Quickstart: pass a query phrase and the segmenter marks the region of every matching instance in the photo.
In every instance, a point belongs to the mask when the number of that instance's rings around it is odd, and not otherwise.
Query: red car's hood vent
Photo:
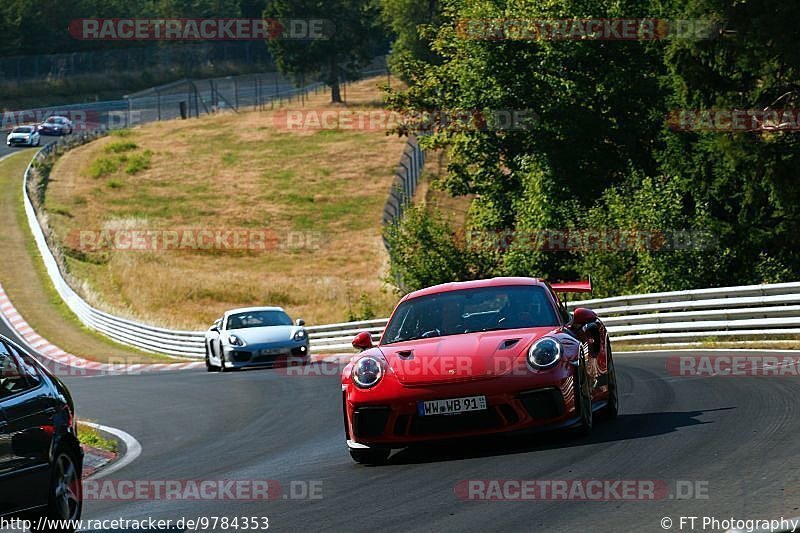
[[[439,383],[465,381],[490,378],[509,373],[513,368],[523,351],[527,349],[535,339],[553,331],[555,327],[547,327],[472,333],[424,339],[380,346],[391,370],[403,385],[425,385]]]

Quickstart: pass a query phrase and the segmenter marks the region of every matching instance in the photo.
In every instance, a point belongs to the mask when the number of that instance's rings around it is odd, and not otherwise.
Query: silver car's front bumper
[[[309,361],[310,350],[308,340],[300,341],[287,341],[280,343],[257,344],[240,347],[236,346],[226,346],[223,351],[224,356],[227,366],[235,368],[241,368],[253,366],[275,366],[301,363]]]

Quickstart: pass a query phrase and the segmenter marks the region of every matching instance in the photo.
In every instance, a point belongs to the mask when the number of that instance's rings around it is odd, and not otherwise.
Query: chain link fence
[[[412,137],[407,141],[393,180],[393,184],[383,210],[383,222],[384,226],[395,224],[399,222],[405,209],[411,202],[418,186],[424,167],[426,156],[416,137]],[[387,250],[389,246],[385,235],[382,239]]]
[[[148,122],[181,118],[186,119],[228,110],[237,112],[242,109],[254,109],[263,110],[281,103],[286,100],[298,99],[302,105],[311,91],[318,91],[325,87],[324,83],[317,81],[318,75],[302,76],[298,79],[285,76],[277,72],[263,73],[205,79],[185,79],[176,82],[147,89],[124,97],[127,104],[127,114],[126,125],[131,126]],[[362,73],[360,78],[388,74],[385,56],[379,56]],[[342,85],[346,96],[346,84]]]
[[[126,96],[129,126],[148,122],[181,118],[191,118],[226,110],[238,111],[243,108],[256,109],[264,109],[268,105],[285,98],[304,97],[309,91],[318,89],[323,85],[319,83],[297,87],[291,79],[276,72],[198,80],[187,79],[153,88]]]

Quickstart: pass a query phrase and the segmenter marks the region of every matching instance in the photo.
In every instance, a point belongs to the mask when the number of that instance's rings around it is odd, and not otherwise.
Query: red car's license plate
[[[447,415],[457,414],[488,409],[485,395],[469,397],[418,402],[418,416]]]

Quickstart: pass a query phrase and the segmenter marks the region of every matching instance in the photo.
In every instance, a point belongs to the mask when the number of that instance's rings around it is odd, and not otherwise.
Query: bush
[[[354,310],[351,306],[348,311],[346,322],[352,322],[370,320],[375,319],[377,315],[373,305],[368,295],[364,293],[362,293],[359,298],[359,308]]]
[[[478,253],[467,246],[465,240],[453,231],[451,224],[438,210],[424,206],[420,207],[415,206],[408,208],[400,222],[386,227],[383,232],[388,244],[391,263],[388,282],[393,284],[402,292],[408,292],[436,284],[480,278],[488,275],[485,265]]]
[[[105,146],[105,153],[121,153],[130,151],[134,150],[138,147],[135,142],[124,140],[126,141],[114,141]]]
[[[89,176],[96,179],[116,172],[119,168],[119,164],[118,160],[111,158],[101,157],[96,159],[90,164],[89,171]]]
[[[144,152],[131,155],[128,159],[127,165],[125,169],[125,172],[130,175],[136,174],[149,168],[152,156],[152,152],[149,150],[145,150]]]

